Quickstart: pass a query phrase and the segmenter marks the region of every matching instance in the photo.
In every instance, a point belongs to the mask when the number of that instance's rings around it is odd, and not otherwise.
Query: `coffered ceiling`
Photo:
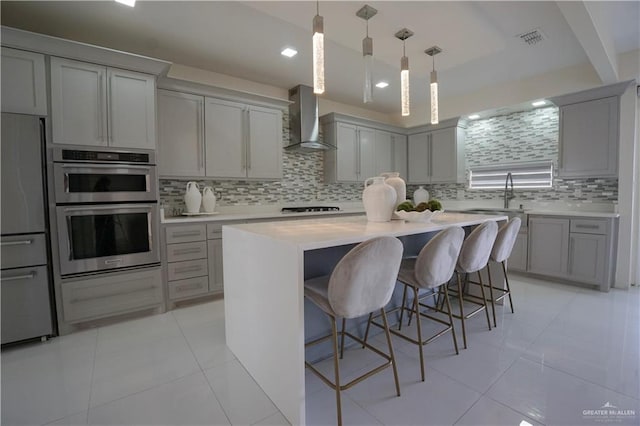
[[[373,104],[365,105],[368,109],[391,114],[399,111],[399,65],[403,43],[392,35],[405,26],[416,34],[406,41],[407,54],[410,58],[412,102],[428,102],[428,76],[432,66],[431,59],[423,51],[436,44],[444,50],[436,59],[441,97],[446,98],[580,64],[591,63],[603,81],[616,79],[616,56],[640,48],[640,2],[619,2],[482,2],[375,1],[367,3],[377,9],[379,13],[369,21],[369,34],[374,39],[375,81],[386,80],[390,85],[384,89],[375,89]],[[311,83],[311,22],[316,10],[316,3],[307,1],[206,1],[194,2],[172,1],[138,1],[133,9],[111,1],[33,2],[1,1],[2,24],[37,32],[137,53],[283,88]],[[362,84],[361,41],[365,34],[365,22],[354,14],[366,2],[340,1],[321,1],[318,6],[325,23],[326,75],[326,98],[362,107]],[[517,35],[537,28],[544,36],[543,41],[531,46],[523,42]],[[294,47],[300,53],[290,59],[279,54],[284,47]]]

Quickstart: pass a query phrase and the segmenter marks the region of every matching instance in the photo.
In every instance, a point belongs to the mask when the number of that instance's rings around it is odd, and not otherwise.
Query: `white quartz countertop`
[[[231,225],[228,228],[233,228],[263,237],[293,244],[304,250],[309,250],[358,243],[377,236],[402,236],[439,231],[451,226],[467,226],[476,225],[489,220],[497,221],[508,220],[506,216],[456,213],[442,213],[429,223],[407,222],[400,220],[393,220],[389,222],[368,222],[365,216],[356,216],[312,219],[301,221],[297,220]],[[228,227],[223,227],[223,236],[226,228]]]
[[[338,211],[313,212],[295,213],[283,213],[279,211],[255,212],[250,212],[250,206],[247,212],[219,213],[208,215],[186,216],[166,217],[162,218],[161,223],[166,224],[175,224],[201,222],[229,221],[248,220],[271,219],[301,218],[308,217],[334,215],[337,216],[348,214],[364,214],[364,208],[352,208],[342,209]]]
[[[565,216],[577,217],[594,218],[617,218],[620,216],[618,213],[602,212],[578,211],[569,211],[547,210],[539,210],[534,209],[530,210],[525,210],[524,213],[531,215],[542,215]]]

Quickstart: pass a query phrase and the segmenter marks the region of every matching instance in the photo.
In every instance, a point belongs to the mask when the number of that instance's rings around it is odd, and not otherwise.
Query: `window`
[[[508,173],[511,173],[513,180],[513,187],[517,189],[551,188],[553,179],[553,162],[520,163],[473,167],[469,171],[469,188],[474,189],[504,189]]]

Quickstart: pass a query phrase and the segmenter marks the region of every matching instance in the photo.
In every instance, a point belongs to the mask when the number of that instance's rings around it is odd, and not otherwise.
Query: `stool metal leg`
[[[420,359],[421,377],[422,381],[426,381],[425,380],[424,357],[423,352],[424,351],[422,342],[423,342],[421,330],[420,308],[419,303],[419,292],[417,287],[413,287],[414,293],[414,306],[416,318],[417,331],[418,339],[418,343]]]
[[[490,264],[487,264],[486,268],[487,268],[489,283],[489,287],[490,297],[492,312],[494,327],[497,327],[496,317],[495,302],[493,291],[493,286],[491,274],[490,269]]]
[[[467,349],[467,344],[466,333],[464,313],[463,306],[463,298],[462,285],[460,275],[460,273],[456,273],[457,277],[458,295],[459,306],[460,312],[460,317],[462,328],[463,340],[464,348]]]
[[[362,346],[363,350],[365,347],[365,343],[366,343],[368,339],[368,335],[370,330],[370,326],[372,321],[373,315],[373,313],[370,313],[369,315],[367,324],[363,341],[364,341],[363,345]]]
[[[337,422],[338,426],[342,425],[341,395],[340,384],[339,372],[338,347],[338,339],[336,321],[335,317],[331,316],[330,315],[331,321],[333,338],[332,338],[334,357],[335,384],[336,397],[337,417]]]
[[[444,293],[444,298],[447,306],[449,321],[451,325],[451,328],[454,346],[455,348],[456,354],[459,354],[458,346],[457,341],[455,330],[455,327],[453,321],[452,312],[452,308],[450,303],[448,291],[445,288]],[[440,290],[443,289],[441,285]]]
[[[488,327],[490,331],[492,329],[489,314],[484,287],[484,285],[480,271],[477,271],[480,285],[482,299],[484,303],[484,308],[486,316]]]
[[[340,344],[340,359],[343,359],[344,350],[345,334],[346,319],[344,317],[342,320],[342,321],[341,343]]]
[[[398,330],[401,330],[403,318],[403,316],[406,304],[407,286],[408,285],[403,285],[403,293],[400,311],[400,317],[398,326]]]
[[[390,333],[386,314],[383,307],[381,310],[381,315],[383,319],[385,333],[388,345],[389,351],[389,355],[391,359],[392,366],[397,394],[397,397],[401,395],[400,391],[399,380],[397,370],[397,366],[393,349],[391,341],[391,337]]]
[[[505,261],[502,262],[503,273],[504,272],[505,281],[508,293],[510,305],[512,313],[514,313],[514,309],[512,299],[510,288]]]

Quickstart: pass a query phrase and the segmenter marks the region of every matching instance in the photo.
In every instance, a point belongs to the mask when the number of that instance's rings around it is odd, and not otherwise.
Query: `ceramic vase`
[[[393,187],[397,195],[394,210],[397,205],[404,202],[406,199],[406,185],[404,180],[400,176],[399,172],[388,172],[386,173],[382,173],[381,176],[385,177],[385,183]]]
[[[394,209],[397,196],[393,187],[385,183],[385,178],[381,176],[369,178],[365,181],[365,188],[363,192],[363,202],[368,222],[386,222],[390,221]]]
[[[208,186],[203,188],[202,197],[202,204],[203,208],[206,213],[213,213],[215,209],[216,205],[216,197],[212,187]]]
[[[423,202],[428,202],[429,200],[429,193],[423,186],[419,186],[419,188],[413,193],[414,204],[417,205]]]
[[[187,183],[184,197],[187,213],[198,213],[200,209],[202,198],[197,182],[191,181]]]

